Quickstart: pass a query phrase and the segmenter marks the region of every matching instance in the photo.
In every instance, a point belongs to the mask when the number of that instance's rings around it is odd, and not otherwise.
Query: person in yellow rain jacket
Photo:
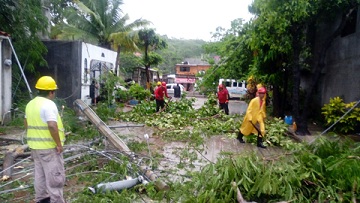
[[[63,155],[62,155],[65,138],[64,129],[56,104],[52,101],[55,97],[55,91],[58,89],[55,80],[49,76],[42,76],[37,82],[35,87],[39,90],[38,96],[33,99],[26,105],[25,116],[25,123],[27,142],[31,151],[31,155],[34,161],[34,178],[35,200],[36,203],[49,203],[51,202],[62,203],[66,202],[63,196],[63,189],[65,182],[65,173]]]
[[[252,99],[250,102],[245,115],[244,120],[241,125],[239,130],[237,139],[238,139],[240,143],[245,143],[243,139],[244,134],[246,137],[252,133],[255,134],[258,134],[257,141],[257,146],[262,148],[266,148],[263,144],[263,138],[265,135],[265,127],[264,120],[266,117],[266,106],[265,97],[266,91],[265,87],[260,87],[257,92],[258,96]],[[260,134],[255,127],[258,123],[260,127]]]

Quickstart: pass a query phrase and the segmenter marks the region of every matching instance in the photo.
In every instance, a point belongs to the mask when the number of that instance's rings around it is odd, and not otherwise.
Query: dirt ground
[[[183,161],[179,155],[179,153],[187,147],[185,143],[179,142],[168,142],[153,134],[154,130],[151,127],[143,126],[132,127],[139,124],[111,121],[108,124],[115,133],[121,136],[125,143],[129,141],[136,141],[148,143],[149,149],[145,155],[150,156],[155,153],[159,153],[164,156],[163,160],[159,165],[158,171],[167,170],[171,171],[179,163]],[[264,157],[275,156],[280,153],[282,153],[282,149],[275,147],[269,147],[265,149],[261,149],[252,144],[241,144],[233,137],[228,137],[221,135],[213,136],[205,141],[204,147],[204,151],[197,151],[198,160],[194,163],[195,169],[185,168],[177,174],[180,175],[184,175],[187,170],[198,170],[203,166],[211,162],[215,163],[222,153],[227,152],[238,154],[245,152],[254,152]],[[0,134],[0,149],[3,154],[8,150],[12,150],[22,144],[24,133],[24,129],[5,128],[6,133]],[[229,105],[230,114],[241,114],[246,111],[247,105],[245,102],[237,100],[230,100]],[[317,135],[321,133],[322,129],[313,124],[310,129],[314,135],[310,136],[302,136],[299,138],[309,142],[314,139]],[[71,178],[68,182],[64,192],[69,192],[77,188],[78,190],[83,188],[71,185],[77,181]],[[195,97],[196,101],[194,105],[195,109],[200,108],[206,100],[206,98],[200,97]],[[32,195],[25,191],[16,192],[16,199],[20,200],[12,202],[22,202],[22,197]],[[6,181],[0,182],[0,201],[1,199],[1,190],[11,190],[11,188],[6,187]],[[14,169],[14,173],[19,173],[25,169],[18,168]],[[28,172],[26,178],[31,178],[31,167]],[[31,160],[29,159],[23,164],[32,165]],[[181,176],[172,176],[173,181],[176,181]],[[127,111],[131,110],[131,107],[127,107],[122,110]],[[149,139],[145,139],[144,134],[149,135]],[[161,178],[162,174],[156,174]],[[28,197],[28,202],[32,202]],[[2,160],[0,166],[2,167]]]
[[[139,124],[119,122],[120,121],[110,121],[107,126],[112,126],[112,131],[121,136],[125,143],[131,141],[148,142],[149,150],[144,154],[151,157],[151,154],[159,153],[164,156],[163,160],[159,165],[158,171],[166,170],[170,171],[174,169],[178,163],[190,160],[181,160],[179,153],[187,147],[185,143],[179,142],[168,142],[153,134],[154,130],[150,127],[145,126],[137,127]],[[206,144],[204,146],[204,151],[198,151],[198,160],[193,163],[196,168],[185,168],[177,172],[177,176],[172,177],[174,181],[186,173],[187,170],[198,170],[203,166],[211,162],[215,162],[219,156],[220,153],[225,151],[239,153],[244,150],[250,150],[252,146],[246,147],[240,146],[237,140],[224,137],[220,135],[206,140]],[[10,180],[4,181],[0,181],[0,201],[3,194],[1,191],[8,191],[15,190],[15,198],[10,202],[28,202],[33,203],[31,196],[32,186],[25,185],[21,186],[26,190],[22,190],[18,188],[12,188],[6,185],[11,181],[16,181],[18,178],[21,182],[32,178],[32,162],[29,156],[28,158],[23,160],[17,159],[16,163],[21,162],[20,164],[16,165],[12,172],[13,176]],[[23,128],[16,128],[3,126],[5,133],[0,133],[0,150],[3,156],[8,151],[12,151],[23,145],[24,141],[25,132]],[[229,105],[230,113],[233,114],[238,114],[243,113],[246,109],[246,103],[238,100],[231,100]],[[75,188],[79,189],[83,187],[74,185],[77,181],[73,179],[68,179],[64,192],[73,192]],[[207,99],[200,96],[197,97],[193,107],[196,109],[201,107]],[[5,170],[2,166],[3,164],[3,160],[0,161],[1,177]],[[122,111],[128,111],[132,109],[129,107],[125,107]],[[144,137],[145,133],[149,135],[149,139],[147,141]],[[160,179],[163,174],[157,174]]]

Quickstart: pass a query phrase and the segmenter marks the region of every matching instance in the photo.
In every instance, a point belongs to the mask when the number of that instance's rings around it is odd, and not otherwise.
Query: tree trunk
[[[145,63],[146,79],[146,88],[151,91],[150,78],[150,65],[148,53],[148,46],[149,46],[146,42],[145,47]]]
[[[294,120],[297,124],[297,129],[296,134],[303,135],[305,135],[310,134],[307,128],[307,121],[302,119],[302,117],[300,117],[300,83],[301,79],[300,68],[300,61],[301,45],[302,41],[300,40],[302,33],[302,26],[299,26],[295,25],[294,27],[293,34],[294,32],[292,44],[293,48],[293,55],[292,59],[293,63],[293,83],[292,108],[292,112]]]
[[[115,72],[114,72],[116,76],[119,76],[120,72],[120,53],[121,47],[119,46],[117,46],[117,54],[115,68]],[[118,72],[119,69],[119,74]]]
[[[273,91],[272,100],[273,110],[272,115],[275,117],[281,117],[281,95],[279,86],[275,85],[274,87],[273,85]]]
[[[148,65],[145,66],[146,72],[146,87],[149,91],[151,89],[150,80],[150,66]]]
[[[289,79],[290,73],[289,75],[289,70],[286,69],[285,72],[283,84],[283,88],[282,103],[281,102],[282,108],[282,115],[284,118],[285,113],[288,113],[291,106],[289,106],[289,103],[291,99],[286,95],[288,95],[289,85]]]

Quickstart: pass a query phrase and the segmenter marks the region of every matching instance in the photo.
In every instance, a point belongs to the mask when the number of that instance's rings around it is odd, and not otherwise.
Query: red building
[[[210,68],[210,65],[208,64],[191,64],[187,61],[181,64],[176,64],[175,71],[175,83],[179,83],[183,85],[186,89],[188,91],[192,91],[194,90],[194,86],[196,82],[196,75],[199,73],[203,73]]]

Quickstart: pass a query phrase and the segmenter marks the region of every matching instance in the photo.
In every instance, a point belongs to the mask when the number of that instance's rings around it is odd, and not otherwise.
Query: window
[[[190,67],[180,67],[180,72],[190,72]]]
[[[229,81],[225,82],[225,86],[227,87],[231,87],[231,82],[227,82]]]
[[[238,83],[237,85],[237,82],[233,82],[232,88],[233,87],[237,87]]]
[[[101,76],[104,72],[108,72],[113,70],[114,65],[112,63],[96,60],[91,60],[90,63],[90,78],[94,79],[99,80]]]

